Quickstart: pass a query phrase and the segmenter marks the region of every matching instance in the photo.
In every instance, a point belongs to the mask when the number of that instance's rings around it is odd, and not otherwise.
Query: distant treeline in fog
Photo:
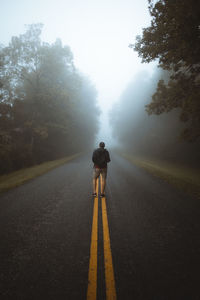
[[[137,51],[143,62],[148,63],[155,60],[158,62],[159,70],[154,72],[150,79],[146,73],[140,74],[132,81],[123,94],[120,101],[113,109],[111,113],[111,122],[114,133],[124,145],[141,154],[146,154],[162,158],[187,161],[193,161],[199,164],[200,160],[199,154],[200,132],[200,47],[199,38],[200,34],[199,17],[199,3],[195,0],[188,1],[186,0],[181,1],[181,6],[179,0],[170,1],[162,0],[155,1],[149,0],[149,10],[151,17],[151,25],[143,30],[142,36],[136,36],[136,44],[131,44],[130,47]]]
[[[192,143],[184,140],[180,133],[185,129],[185,124],[179,120],[180,110],[177,108],[170,112],[159,115],[148,115],[145,108],[151,102],[153,93],[155,93],[157,84],[160,79],[168,80],[169,76],[167,72],[157,69],[151,76],[145,71],[138,73],[135,77],[129,84],[121,96],[120,100],[115,104],[110,112],[110,123],[112,127],[113,136],[118,139],[120,145],[124,149],[139,156],[162,159],[170,161],[175,161],[188,164],[192,163],[196,164],[200,158],[200,143],[197,141]]]
[[[42,30],[42,24],[32,24],[27,27],[27,31],[18,37],[13,37],[7,47],[0,45],[0,163],[0,174],[14,170],[61,157],[84,150],[93,146],[95,136],[98,130],[98,119],[100,112],[96,101],[97,93],[94,87],[88,79],[75,68],[73,61],[73,55],[68,46],[63,46],[60,40],[52,44],[45,43],[41,41],[40,37]]]

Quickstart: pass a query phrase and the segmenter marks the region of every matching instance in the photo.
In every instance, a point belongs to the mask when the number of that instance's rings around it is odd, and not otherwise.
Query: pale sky
[[[141,60],[136,53],[131,50],[128,45],[135,42],[135,36],[142,33],[142,28],[147,27],[150,23],[150,17],[148,11],[148,0],[0,0],[0,43],[7,45],[12,36],[17,36],[25,32],[25,24],[30,24],[39,22],[44,24],[42,40],[48,42],[54,42],[56,38],[60,38],[64,45],[70,46],[74,56],[74,63],[79,70],[88,76],[95,85],[98,92],[98,103],[103,112],[102,119],[103,124],[107,122],[106,117],[107,112],[114,102],[118,100],[122,92],[130,81],[138,71],[145,70],[151,71],[151,65],[141,64]]]

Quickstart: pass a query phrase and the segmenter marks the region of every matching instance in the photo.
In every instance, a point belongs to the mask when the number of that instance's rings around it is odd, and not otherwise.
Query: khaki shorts
[[[107,175],[107,168],[103,168],[99,169],[100,168],[94,168],[93,171],[93,178],[95,179],[99,177],[101,173],[102,177],[102,178],[106,179]]]

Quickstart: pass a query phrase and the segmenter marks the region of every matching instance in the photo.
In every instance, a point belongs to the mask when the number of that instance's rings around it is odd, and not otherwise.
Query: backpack
[[[107,150],[105,149],[98,149],[95,151],[94,160],[95,164],[99,166],[100,167],[106,167],[107,163]]]

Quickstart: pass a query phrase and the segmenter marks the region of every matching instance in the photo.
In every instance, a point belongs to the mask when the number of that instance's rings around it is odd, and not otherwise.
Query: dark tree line
[[[43,43],[40,38],[42,28],[42,24],[32,24],[27,27],[27,31],[18,37],[12,37],[9,46],[0,46],[0,160],[1,162],[0,173],[3,173],[25,167],[45,161],[59,158],[63,156],[85,150],[93,146],[95,136],[98,130],[98,118],[100,113],[96,103],[97,94],[95,88],[88,79],[75,68],[73,61],[73,56],[69,47],[63,46],[59,38],[54,44]]]
[[[187,163],[199,164],[200,160],[200,44],[200,8],[198,0],[159,0],[157,1],[149,0],[149,11],[152,18],[150,26],[143,29],[143,35],[136,37],[136,43],[129,46],[137,51],[143,62],[149,63],[155,59],[158,63],[159,68],[150,79],[147,74],[139,74],[134,81],[132,81],[123,94],[118,104],[113,107],[111,114],[110,121],[113,128],[113,133],[126,148],[139,155],[148,156]]]
[[[196,166],[199,165],[200,159],[200,144],[198,141],[191,143],[181,138],[180,134],[184,129],[184,124],[179,120],[180,108],[175,109],[170,112],[165,112],[160,115],[148,115],[145,110],[145,106],[151,101],[151,96],[156,90],[157,82],[162,79],[165,83],[169,80],[170,74],[166,71],[159,69],[155,69],[153,75],[150,76],[147,72],[142,72],[138,73],[122,94],[120,100],[115,104],[110,112],[110,122],[113,134],[119,141],[119,145],[127,151],[134,154],[139,157],[164,160],[183,164]]]
[[[200,6],[198,0],[159,0],[157,1],[149,0],[149,10],[151,17],[151,26],[144,29],[142,36],[138,36],[135,45],[130,45],[134,50],[138,52],[143,62],[150,62],[154,60],[158,60],[159,66],[170,72],[170,79],[167,83],[161,80],[158,83],[157,89],[152,98],[151,103],[147,105],[147,112],[150,114],[161,114],[164,112],[168,112],[175,108],[180,108],[180,120],[184,122],[186,126],[182,132],[182,136],[185,140],[192,141],[199,139],[200,135],[200,21]]]

